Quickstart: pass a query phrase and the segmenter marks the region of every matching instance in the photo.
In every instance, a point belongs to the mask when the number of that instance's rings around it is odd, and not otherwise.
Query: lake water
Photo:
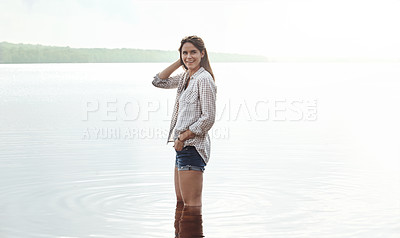
[[[176,209],[173,183],[174,151],[171,144],[166,145],[166,137],[176,91],[159,89],[152,86],[152,77],[169,64],[64,64],[0,65],[0,237],[175,237],[176,232],[182,237],[254,237],[294,238],[299,237],[373,237],[400,238],[400,64],[378,63],[218,63],[212,65],[218,86],[217,101],[217,119],[211,134],[212,139],[211,158],[204,175],[203,211]]]

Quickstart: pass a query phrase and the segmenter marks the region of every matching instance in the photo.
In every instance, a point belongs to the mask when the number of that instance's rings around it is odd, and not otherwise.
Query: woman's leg
[[[180,189],[183,201],[184,201],[185,206],[202,206],[202,198],[203,176],[203,172],[194,170],[187,170],[183,171],[178,171],[178,176]]]
[[[179,180],[178,171],[177,167],[175,167],[174,176],[175,191],[176,193],[177,203],[182,203],[183,201],[181,191]]]

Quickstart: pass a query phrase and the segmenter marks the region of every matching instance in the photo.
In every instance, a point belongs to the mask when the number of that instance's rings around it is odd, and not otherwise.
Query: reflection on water
[[[95,129],[141,128],[164,129],[169,128],[170,113],[162,103],[167,99],[174,102],[174,91],[155,89],[151,84],[153,73],[168,64],[42,64],[37,65],[0,65],[0,237],[67,237],[92,238],[123,237],[144,238],[171,237],[174,232],[177,237],[238,237],[309,238],[376,237],[397,238],[400,231],[400,156],[398,135],[400,135],[398,103],[400,99],[400,69],[399,65],[369,64],[234,64],[214,64],[213,68],[218,77],[218,106],[223,107],[229,102],[237,108],[233,99],[244,100],[303,99],[318,99],[318,119],[314,121],[268,121],[247,120],[246,111],[241,111],[235,121],[237,111],[231,110],[232,118],[217,119],[215,127],[229,128],[229,138],[212,138],[211,159],[204,176],[203,206],[201,211],[180,209],[176,204],[173,179],[175,153],[171,145],[165,146],[165,138],[134,137],[130,139],[116,138],[83,139],[86,128]],[[123,115],[124,111],[114,112],[115,103],[103,104],[105,99],[138,102],[143,113],[135,120],[101,121],[102,114]],[[88,120],[82,120],[82,107],[86,102],[97,100],[99,104],[98,114],[90,114]],[[149,101],[159,103],[160,111],[144,103]],[[254,112],[253,104],[248,104],[250,112]],[[242,82],[244,77],[247,84],[231,83]],[[224,115],[229,115],[228,105]],[[263,107],[257,107],[261,114]]]
[[[204,237],[203,232],[202,208],[200,207],[196,207],[184,206],[183,203],[177,203],[176,207],[174,228],[175,226],[175,238],[191,238]]]

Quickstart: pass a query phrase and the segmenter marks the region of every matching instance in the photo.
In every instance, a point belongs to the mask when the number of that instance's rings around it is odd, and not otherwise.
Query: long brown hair
[[[210,73],[214,80],[215,81],[214,75],[212,70],[210,64],[208,57],[207,51],[205,47],[205,45],[203,41],[200,37],[193,35],[194,36],[189,36],[185,37],[181,40],[181,44],[179,48],[180,58],[181,62],[183,66],[186,70],[188,69],[185,65],[182,59],[182,48],[185,43],[189,42],[193,44],[200,52],[203,52],[204,50],[204,56],[201,60],[200,65],[202,67]]]

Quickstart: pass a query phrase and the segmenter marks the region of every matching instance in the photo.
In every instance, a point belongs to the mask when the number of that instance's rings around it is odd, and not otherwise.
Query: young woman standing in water
[[[173,63],[155,76],[153,81],[153,85],[160,88],[177,88],[177,94],[168,137],[168,142],[173,142],[176,153],[175,169],[174,176],[176,197],[178,203],[183,202],[185,206],[202,206],[203,171],[210,158],[210,139],[208,132],[215,122],[216,108],[216,86],[214,80],[214,76],[210,65],[207,52],[203,41],[200,37],[194,36],[189,36],[182,39],[179,49],[180,59]],[[170,75],[181,66],[184,66],[185,72],[172,77]]]

